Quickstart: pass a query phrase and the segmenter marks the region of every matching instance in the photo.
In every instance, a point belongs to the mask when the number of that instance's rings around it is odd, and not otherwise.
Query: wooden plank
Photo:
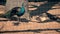
[[[12,23],[16,21],[8,21],[6,22],[0,22],[1,23],[5,24],[4,25],[4,27],[0,30],[3,31],[9,30],[7,31],[16,30],[22,30],[35,29],[42,29],[55,28],[60,28],[60,24],[56,22],[52,22],[42,23],[30,22],[29,23],[23,22],[21,22],[23,23],[19,22],[22,23],[17,26],[14,26],[14,23]]]

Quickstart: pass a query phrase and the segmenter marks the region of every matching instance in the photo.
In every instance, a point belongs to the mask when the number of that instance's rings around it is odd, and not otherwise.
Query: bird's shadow
[[[38,8],[35,10],[29,10],[30,12],[30,18],[34,17],[32,16],[37,16],[38,15],[39,16],[44,13],[47,13],[48,11],[56,8],[52,8],[54,5],[59,3],[60,1],[52,2],[47,0],[47,2],[43,4],[41,4],[41,5],[37,7],[36,5],[31,5]],[[58,9],[60,9],[60,8],[57,8]],[[49,21],[51,20],[46,20]]]
[[[36,10],[31,10],[30,12],[30,16],[34,16],[39,15],[43,13],[45,13],[52,9],[53,6],[59,2],[48,2],[44,4],[43,4],[39,6],[38,6]],[[33,6],[35,6],[34,4]]]
[[[26,19],[26,18],[19,18],[20,23],[21,22],[28,22],[31,21]],[[10,18],[11,21],[18,21],[18,18],[14,17]]]

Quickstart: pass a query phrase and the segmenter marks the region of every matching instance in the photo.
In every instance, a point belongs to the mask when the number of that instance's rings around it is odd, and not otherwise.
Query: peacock
[[[22,7],[15,7],[10,10],[3,15],[0,15],[0,17],[8,18],[9,19],[14,19],[11,17],[15,17],[18,22],[15,22],[16,26],[20,21],[19,17],[20,18],[23,14],[24,16],[25,10],[24,3],[22,3]],[[17,16],[14,16],[15,15]]]
[[[24,16],[25,10],[24,3],[22,3],[22,7],[17,7],[16,11],[16,15],[18,15],[14,17],[17,17],[18,22],[16,22],[13,24],[18,25],[20,21],[20,18],[23,14]]]

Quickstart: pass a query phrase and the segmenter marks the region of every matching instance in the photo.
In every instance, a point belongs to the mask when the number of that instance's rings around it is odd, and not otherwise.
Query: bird
[[[13,17],[16,17],[17,22],[14,22],[14,25],[19,25],[20,19],[21,16],[24,15],[25,11],[24,3],[22,3],[22,7],[15,7],[15,8],[14,10],[13,8],[14,12],[12,10],[11,15],[14,16],[12,15],[17,15]]]
[[[0,15],[0,17],[11,19],[14,19],[11,17],[16,17],[17,22],[14,23],[17,25],[18,25],[20,21],[20,18],[23,14],[24,16],[25,10],[24,3],[22,3],[22,7],[15,7],[5,13],[4,15]],[[18,15],[16,16],[13,15]]]
[[[24,15],[25,11],[24,3],[22,3],[22,7],[15,7],[5,13],[4,15],[0,14],[0,18],[1,16],[5,18],[9,18],[15,15],[17,15],[19,17],[23,15]]]
[[[15,7],[13,8],[5,13],[6,14],[0,14],[0,17],[5,18],[12,19],[13,16],[16,15],[17,9],[21,7]]]
[[[16,17],[18,22],[15,22],[14,25],[19,25],[20,19],[20,17],[24,15],[25,11],[24,3],[22,3],[22,7],[17,7],[16,11],[16,15],[18,15],[14,17]]]
[[[47,17],[52,20],[55,21],[60,22],[60,18],[56,16],[49,13],[46,13]]]

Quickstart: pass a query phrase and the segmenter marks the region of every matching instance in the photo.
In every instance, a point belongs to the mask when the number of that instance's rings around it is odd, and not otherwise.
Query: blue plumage
[[[24,16],[25,10],[24,3],[23,2],[22,7],[16,7],[18,8],[14,11],[16,11],[17,19],[18,22],[15,22],[14,25],[19,25],[20,19],[18,18],[22,16],[23,14]]]
[[[9,18],[15,15],[16,15],[17,9],[21,7],[14,7],[14,8],[4,14],[4,17]]]
[[[20,16],[24,15],[25,11],[24,3],[22,3],[22,7],[15,7],[10,10],[3,15],[0,15],[0,17],[12,19],[14,18],[11,18],[15,16],[13,15],[17,15],[18,20]]]
[[[4,14],[5,17],[12,17],[13,15],[17,15],[18,17],[22,16],[25,12],[25,8],[23,3],[22,6],[23,7],[15,7],[11,10]]]
[[[21,8],[17,8],[20,9],[16,14],[18,15],[16,16],[22,16],[25,12],[25,8],[23,3]]]

